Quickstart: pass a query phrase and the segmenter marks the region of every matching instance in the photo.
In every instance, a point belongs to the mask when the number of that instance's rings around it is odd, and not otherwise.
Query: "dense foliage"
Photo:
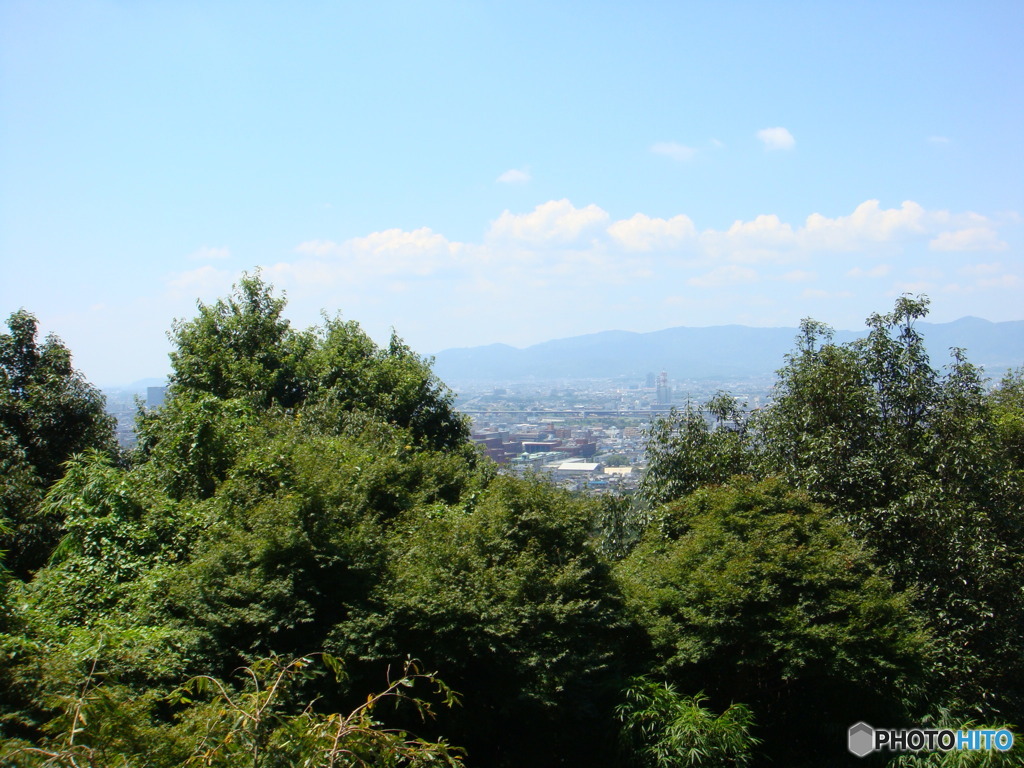
[[[927,301],[901,297],[892,313],[870,317],[868,338],[848,346],[831,345],[828,330],[805,324],[798,350],[780,372],[774,406],[765,411],[757,440],[763,455],[763,472],[781,475],[833,509],[876,554],[877,560],[900,588],[912,588],[938,642],[936,664],[945,703],[972,716],[1000,715],[1024,722],[1024,638],[1019,631],[1024,613],[1024,527],[1024,485],[1020,484],[1024,456],[999,428],[1008,422],[1006,404],[1013,401],[1014,374],[989,395],[977,369],[968,362],[962,350],[954,349],[944,374],[932,368],[913,322],[926,315]]]
[[[408,429],[414,438],[436,448],[456,448],[468,437],[464,420],[452,409],[452,396],[419,358],[394,334],[386,348],[380,349],[354,322],[325,317],[323,326],[296,332],[282,315],[286,300],[276,296],[257,276],[244,276],[232,296],[209,305],[200,302],[198,318],[176,322],[170,335],[175,347],[171,354],[172,369],[171,384],[173,394],[189,399],[209,396],[220,402],[240,401],[254,410],[307,408],[322,418],[336,419],[340,412],[360,411]]]
[[[723,392],[703,412],[694,405],[655,426],[642,501],[589,501],[538,482],[501,476],[470,444],[450,392],[397,336],[380,348],[353,322],[325,316],[320,327],[295,330],[284,317],[285,301],[256,275],[243,277],[231,295],[174,324],[170,397],[161,409],[139,412],[137,451],[117,456],[99,396],[71,369],[69,353],[53,338],[37,349],[34,319],[17,312],[2,338],[2,492],[8,570],[0,572],[0,761],[23,766],[526,765],[818,765],[846,760],[845,728],[861,718],[894,725],[930,718],[1021,722],[1021,517],[1024,374],[1013,372],[991,393],[960,352],[943,375],[931,369],[912,326],[925,302],[902,298],[893,314],[873,317],[864,342],[835,347],[825,327],[809,321],[782,371],[772,407],[750,416]]]
[[[672,416],[654,429],[650,468],[644,484],[649,516],[661,503],[686,496],[705,483],[723,483],[733,471],[758,478],[779,478],[819,503],[865,547],[872,561],[898,590],[906,590],[932,639],[927,684],[918,706],[940,707],[964,719],[1000,719],[1024,723],[1024,592],[1024,493],[1021,430],[1024,402],[1021,370],[1010,371],[992,391],[962,350],[954,349],[943,372],[932,367],[914,322],[927,314],[927,299],[903,296],[890,313],[870,316],[867,337],[849,344],[833,345],[831,328],[806,319],[795,348],[779,373],[771,406],[753,414],[726,413],[720,398],[705,406],[718,423],[710,423],[695,406]]]
[[[0,333],[0,519],[6,518],[11,529],[0,541],[0,549],[9,549],[8,566],[22,578],[44,564],[59,535],[60,513],[45,515],[39,505],[46,490],[61,476],[63,463],[74,454],[91,447],[113,451],[113,419],[104,413],[104,396],[72,368],[70,352],[56,336],[51,335],[39,344],[37,319],[23,309],[7,318],[8,333]]]
[[[622,738],[630,753],[636,757],[637,764],[654,768],[679,768],[704,765],[745,766],[751,764],[753,749],[760,741],[750,734],[753,716],[749,708],[742,704],[732,704],[719,716],[702,706],[706,698],[703,694],[683,696],[669,683],[658,683],[643,677],[634,678],[626,691],[625,702],[616,710],[623,725]]]
[[[813,745],[839,739],[847,727],[860,719],[888,723],[900,718],[907,702],[920,692],[929,639],[912,611],[910,595],[897,592],[842,522],[831,518],[827,510],[775,479],[755,484],[741,477],[727,485],[701,488],[683,499],[660,507],[642,542],[615,568],[630,611],[647,632],[656,652],[654,671],[675,681],[683,690],[705,692],[713,704],[723,709],[740,700],[750,705],[766,732],[766,746],[788,765],[801,760],[800,751],[813,751]]]

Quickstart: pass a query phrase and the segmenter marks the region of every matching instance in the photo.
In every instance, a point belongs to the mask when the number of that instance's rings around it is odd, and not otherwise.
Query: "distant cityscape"
[[[505,471],[517,474],[543,474],[558,486],[592,495],[631,493],[636,489],[646,465],[646,436],[653,420],[688,402],[700,405],[720,391],[727,391],[748,408],[759,408],[766,402],[774,379],[770,377],[737,381],[717,380],[670,379],[667,372],[649,372],[641,382],[618,379],[592,379],[527,383],[519,381],[488,386],[472,385],[456,386],[458,409],[472,419],[471,439]]]
[[[551,341],[521,349],[498,345],[441,351],[434,359],[434,371],[456,394],[456,407],[470,418],[472,440],[506,472],[543,474],[559,486],[589,494],[623,494],[635,490],[646,464],[646,435],[654,418],[688,402],[702,405],[718,392],[730,392],[744,408],[754,409],[767,405],[777,370],[792,347],[797,328],[750,328],[739,325],[701,328],[672,328],[649,333],[607,332]],[[950,347],[967,348],[969,358],[994,378],[1024,360],[1024,321],[994,323],[976,318],[964,318],[947,324],[918,323],[936,367],[948,360]],[[167,391],[160,380],[148,379],[126,388],[106,390],[108,412],[118,419],[117,436],[122,447],[135,444],[134,423],[138,408],[160,408]],[[835,343],[849,343],[865,332],[835,331]],[[671,375],[677,371],[689,372],[685,379]]]
[[[733,380],[674,379],[665,371],[648,373],[642,380],[610,379],[492,382],[472,382],[454,386],[456,408],[471,420],[471,439],[507,473],[541,475],[560,487],[590,495],[624,495],[636,490],[646,464],[646,436],[653,419],[689,402],[700,405],[722,390],[734,395],[740,404],[754,410],[767,402],[774,377]],[[107,411],[117,419],[117,439],[127,449],[135,445],[134,421],[139,408],[156,409],[163,405],[167,390],[164,385],[106,390]]]
[[[116,438],[121,448],[131,448],[137,443],[134,429],[136,414],[140,408],[157,408],[163,405],[167,390],[167,386],[140,386],[138,387],[114,388],[103,389],[106,400],[106,412],[116,418]]]

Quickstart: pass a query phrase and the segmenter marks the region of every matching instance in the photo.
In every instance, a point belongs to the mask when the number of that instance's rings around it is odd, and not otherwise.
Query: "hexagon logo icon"
[[[863,757],[870,753],[874,750],[873,727],[863,722],[858,722],[849,728],[848,733],[848,750],[853,754],[859,757]]]

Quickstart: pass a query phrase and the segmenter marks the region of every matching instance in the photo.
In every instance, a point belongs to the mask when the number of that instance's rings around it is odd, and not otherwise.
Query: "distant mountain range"
[[[502,344],[444,350],[436,355],[434,369],[441,379],[449,383],[602,378],[644,379],[647,373],[665,371],[674,379],[738,379],[768,376],[783,365],[784,355],[793,350],[798,328],[764,328],[731,325],[708,327],[678,327],[647,333],[609,331],[549,341],[521,349]],[[923,322],[915,324],[924,338],[934,367],[940,368],[948,361],[950,347],[964,347],[971,362],[984,367],[989,375],[1001,375],[1007,368],[1024,365],[1024,321],[994,322],[966,316],[953,322],[936,324]],[[868,331],[836,331],[834,341],[841,344],[865,335]]]

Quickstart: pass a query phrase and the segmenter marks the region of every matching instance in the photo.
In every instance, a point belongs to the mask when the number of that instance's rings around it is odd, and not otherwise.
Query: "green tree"
[[[770,406],[759,413],[753,429],[761,474],[780,474],[795,486],[810,491],[819,501],[843,511],[869,508],[885,502],[898,488],[898,467],[902,457],[887,449],[876,390],[871,381],[858,348],[831,344],[832,328],[808,318],[802,322],[796,350],[786,358],[786,365],[779,371]]]
[[[1023,423],[1019,379],[1012,374],[989,395],[981,372],[956,348],[943,372],[932,367],[916,322],[927,315],[928,298],[901,296],[891,312],[869,316],[867,337],[849,344],[833,344],[832,328],[812,320],[803,320],[795,349],[780,369],[770,405],[753,416],[746,431],[735,433],[742,458],[732,463],[694,413],[652,434],[651,462],[644,485],[652,502],[680,497],[703,484],[722,482],[730,468],[762,478],[778,476],[824,505],[870,547],[875,560],[898,589],[913,589],[918,596],[917,608],[934,632],[938,648],[933,667],[935,697],[964,716],[1017,719],[1024,710],[1024,645],[1018,629],[1024,613],[1024,596],[1018,586],[1024,579],[1024,489],[1018,425]]]
[[[623,743],[639,765],[663,768],[741,766],[750,765],[753,748],[760,742],[749,733],[754,721],[752,712],[744,704],[732,704],[720,715],[716,715],[701,705],[708,698],[701,693],[691,697],[681,695],[672,684],[658,682],[641,677],[632,680],[626,692],[626,701],[618,707],[617,714],[623,725]]]
[[[464,446],[469,436],[466,420],[454,409],[454,394],[430,371],[431,360],[419,357],[393,332],[386,348],[379,348],[355,322],[325,317],[323,326],[313,329],[316,341],[304,367],[309,397],[306,411],[324,421],[325,415],[336,419],[338,413],[359,412],[372,414],[384,421],[410,430],[414,439],[432,448],[450,450]]]
[[[642,536],[649,519],[649,512],[638,504],[633,496],[602,495],[596,500],[597,508],[594,518],[594,535],[598,548],[604,556],[612,560],[617,560],[627,555],[638,542]]]
[[[181,391],[155,411],[140,411],[137,418],[138,456],[144,459],[146,469],[173,498],[203,499],[212,496],[233,465],[259,435],[260,411],[246,398],[221,398],[206,392]]]
[[[199,633],[206,664],[223,673],[244,660],[272,653],[291,655],[322,647],[329,632],[355,608],[364,604],[372,587],[383,577],[389,535],[404,517],[414,516],[433,505],[454,503],[487,480],[460,455],[420,450],[411,443],[408,431],[385,425],[340,436],[306,433],[307,423],[285,422],[264,430],[236,460],[224,482],[202,508],[205,526],[192,542],[189,557],[171,572],[161,574],[166,609],[174,624]]]
[[[636,655],[629,638],[642,646],[642,639],[629,631],[607,568],[589,544],[594,515],[590,504],[542,483],[499,477],[479,494],[458,505],[437,506],[403,520],[400,534],[390,538],[385,577],[373,592],[372,601],[333,631],[329,648],[342,655],[363,657],[378,665],[410,653],[444,672],[446,679],[463,694],[464,706],[447,726],[450,734],[484,765],[555,765],[568,753],[589,764],[603,764],[613,744],[592,734],[610,732],[612,709],[623,670]]]
[[[964,713],[1014,717],[1023,711],[1024,651],[1017,628],[1024,613],[1024,601],[1018,586],[1024,578],[1024,539],[1020,523],[1024,509],[1024,496],[999,424],[1013,423],[995,404],[1002,395],[987,396],[980,372],[955,348],[944,374],[932,368],[915,322],[927,314],[928,299],[903,296],[890,313],[870,316],[868,337],[848,345],[832,345],[830,328],[805,320],[797,349],[780,372],[773,403],[756,424],[756,442],[761,451],[761,472],[778,474],[829,506],[875,551],[877,560],[899,587],[917,590],[920,610],[934,629],[940,650],[934,666],[946,703]]]
[[[61,509],[67,533],[48,565],[37,573],[30,585],[16,586],[7,636],[1,637],[0,718],[30,738],[52,714],[53,700],[83,686],[80,670],[88,658],[136,695],[161,695],[182,672],[226,676],[240,664],[270,653],[292,655],[322,648],[331,629],[365,601],[382,574],[386,540],[400,517],[432,505],[454,502],[486,480],[461,452],[437,452],[415,447],[407,430],[377,423],[352,424],[344,435],[324,435],[308,422],[279,415],[249,426],[249,441],[236,454],[210,497],[174,496],[166,485],[189,456],[173,451],[154,451],[150,461],[126,469],[115,467],[98,454],[86,454],[71,463],[65,476],[51,490],[44,504]],[[229,405],[242,401],[213,401]]]
[[[996,438],[996,447],[1007,470],[1006,481],[1018,489],[1024,482],[1024,366],[1008,371],[989,395],[988,401],[991,408]]]
[[[199,315],[191,320],[176,320],[170,335],[174,348],[171,353],[172,373],[169,380],[173,393],[179,390],[209,394],[221,399],[246,398],[255,406],[262,408],[274,404],[290,408],[303,399],[304,393],[297,369],[309,339],[308,335],[295,332],[282,314],[287,301],[282,297],[275,297],[270,286],[264,283],[258,274],[243,276],[230,296],[209,304],[198,302]]]
[[[858,719],[899,720],[904,702],[919,694],[927,655],[927,636],[913,612],[910,595],[897,592],[845,526],[801,492],[793,491],[777,480],[758,483],[739,478],[725,486],[702,488],[684,499],[660,508],[643,541],[614,569],[632,617],[647,630],[655,655],[654,670],[677,682],[683,690],[704,690],[719,707],[738,700],[749,703],[765,727],[766,749],[784,764],[825,759],[831,732],[839,733]]]
[[[282,315],[287,302],[257,275],[244,275],[229,296],[210,305],[200,302],[197,318],[176,321],[170,336],[175,348],[171,353],[172,371],[170,378],[172,398],[185,397],[195,399],[211,396],[220,400],[239,400],[260,411],[270,408],[304,411],[323,427],[341,421],[346,413],[361,412],[411,430],[414,439],[434,448],[455,449],[465,443],[469,433],[464,419],[454,410],[452,393],[430,371],[430,361],[417,356],[394,333],[386,348],[379,348],[356,323],[325,317],[323,326],[297,332]],[[147,445],[156,443],[160,438],[157,421],[147,435]]]
[[[52,334],[39,344],[37,318],[23,309],[7,318],[8,333],[0,333],[0,504],[0,518],[7,517],[12,531],[0,541],[0,548],[9,549],[9,566],[17,577],[25,578],[43,564],[60,535],[61,516],[40,514],[39,504],[46,489],[62,476],[62,464],[75,454],[92,447],[114,453],[113,418],[104,413],[104,397],[72,367],[70,351]]]
[[[619,453],[615,453],[602,457],[602,463],[609,467],[623,467],[630,466],[631,463],[627,455]]]
[[[464,440],[466,424],[451,406],[451,396],[424,362],[395,337],[386,349],[379,348],[354,324],[329,319],[324,327],[296,333],[283,318],[284,303],[257,277],[246,276],[228,299],[202,306],[195,321],[176,323],[173,390],[164,408],[139,414],[139,448],[125,468],[92,451],[73,456],[64,475],[45,495],[25,449],[3,433],[5,480],[27,477],[26,483],[4,485],[5,498],[16,498],[27,487],[40,514],[62,522],[42,556],[53,555],[28,586],[13,585],[0,637],[0,719],[21,734],[37,740],[58,699],[81,687],[83,659],[94,658],[99,673],[112,676],[136,696],[160,695],[181,671],[225,677],[237,665],[270,653],[300,654],[323,647],[327,633],[365,599],[383,571],[382,554],[398,518],[430,505],[455,503],[487,482],[491,472]]]
[[[734,399],[726,393],[719,393],[701,408],[689,402],[683,410],[673,408],[668,415],[655,421],[649,430],[647,452],[648,467],[641,484],[640,493],[646,505],[652,506],[682,497],[703,485],[721,483],[734,475],[747,472],[752,464],[746,436],[747,418]],[[705,410],[714,418],[713,426],[704,417]]]
[[[434,675],[422,672],[414,662],[406,661],[399,674],[387,678],[385,689],[371,693],[350,712],[326,712],[306,697],[309,679],[323,675],[312,656],[286,661],[272,657],[257,660],[240,671],[238,682],[197,675],[167,697],[135,697],[121,686],[104,681],[93,668],[80,689],[62,699],[63,713],[51,725],[51,733],[36,744],[12,739],[0,745],[0,756],[6,765],[36,768],[47,766],[102,768],[142,765],[158,768],[191,765],[225,768],[281,768],[288,766],[323,768],[461,766],[464,751],[441,740],[429,741],[386,723],[392,709],[405,704],[423,718],[433,717],[435,708],[429,698],[411,692],[415,685],[430,684],[445,708],[457,703],[456,695]],[[342,670],[338,661],[321,653],[319,660],[335,674],[335,683],[342,683]],[[155,716],[161,707],[175,711],[175,723],[160,722]]]

